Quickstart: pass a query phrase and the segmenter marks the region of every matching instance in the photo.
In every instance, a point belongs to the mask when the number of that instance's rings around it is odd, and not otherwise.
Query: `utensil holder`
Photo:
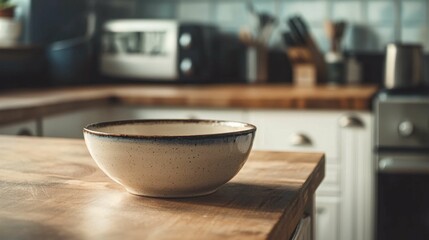
[[[345,84],[346,82],[346,69],[345,60],[342,54],[338,52],[327,52],[325,56],[326,63],[327,69],[327,82],[331,84]]]
[[[287,55],[291,62],[292,66],[293,77],[292,81],[295,85],[300,86],[313,86],[317,84],[318,76],[318,72],[321,72],[318,68],[314,57],[311,50],[306,47],[289,47],[286,52]]]
[[[268,79],[268,50],[266,46],[262,44],[258,44],[254,44],[249,46],[247,50],[246,57],[246,78],[249,83],[266,83]]]

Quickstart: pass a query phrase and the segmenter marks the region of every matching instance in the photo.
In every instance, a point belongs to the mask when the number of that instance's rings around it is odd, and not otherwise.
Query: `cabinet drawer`
[[[244,110],[232,109],[214,109],[180,108],[164,108],[158,107],[156,108],[134,108],[133,110],[135,118],[140,119],[205,119],[222,120],[241,121],[245,121],[244,114]]]
[[[334,197],[316,197],[315,222],[315,239],[320,240],[338,240],[338,234],[339,230],[338,225],[340,223],[339,218],[339,207],[340,203],[338,198]]]
[[[249,112],[249,122],[257,126],[258,128],[255,141],[255,149],[264,150],[297,151],[301,151],[324,152],[328,163],[335,163],[338,158],[338,152],[337,148],[338,142],[338,118],[340,114],[336,112],[306,111],[286,111],[264,110],[256,111]]]
[[[0,134],[3,135],[20,135],[33,136],[37,136],[39,131],[38,129],[36,120],[32,121],[29,121],[11,124],[2,126],[0,129]]]

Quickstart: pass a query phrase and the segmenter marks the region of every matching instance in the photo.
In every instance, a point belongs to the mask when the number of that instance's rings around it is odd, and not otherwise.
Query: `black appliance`
[[[376,240],[400,240],[407,239],[420,240],[429,239],[429,90],[424,88],[418,89],[397,89],[381,91],[374,100],[375,120],[375,151],[377,171],[376,200]]]
[[[103,29],[102,48],[100,55],[100,71],[106,80],[118,82],[138,81],[145,82],[162,82],[207,83],[243,79],[240,64],[244,64],[244,47],[238,43],[238,38],[233,39],[225,34],[221,34],[215,26],[201,23],[185,23],[172,20],[138,19],[118,19],[105,22]]]
[[[214,71],[214,63],[212,55],[215,53],[213,44],[215,28],[210,26],[199,24],[185,24],[172,20],[124,19],[106,21],[103,28],[102,49],[100,56],[100,68],[103,75],[109,77],[113,77],[119,80],[133,79],[139,81],[145,81],[149,80],[170,82],[186,80],[191,81],[206,81]]]
[[[216,74],[218,54],[219,53],[216,42],[217,34],[217,29],[213,26],[206,26],[199,24],[182,24],[179,26],[178,43],[178,51],[177,70],[179,74],[178,78],[181,81],[194,82],[198,81],[203,82],[211,82],[215,81],[217,76]]]

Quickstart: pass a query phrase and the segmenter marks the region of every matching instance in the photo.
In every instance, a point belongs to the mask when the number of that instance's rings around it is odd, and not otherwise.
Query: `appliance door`
[[[410,239],[418,240],[429,239],[429,151],[424,153],[406,154],[397,153],[381,154],[378,157],[378,183],[377,216],[377,239],[381,240]]]
[[[121,19],[119,20],[111,20],[104,25],[104,31],[102,45],[103,47],[101,55],[101,71],[105,76],[134,79],[138,80],[149,79],[172,81],[178,78],[177,67],[177,46],[178,24],[176,21],[168,20],[150,20],[128,19]]]
[[[376,114],[376,129],[377,129],[375,142],[377,147],[390,148],[406,148],[411,150],[413,149],[424,148],[429,149],[429,98],[425,97],[396,97],[398,98],[377,101],[375,108]]]

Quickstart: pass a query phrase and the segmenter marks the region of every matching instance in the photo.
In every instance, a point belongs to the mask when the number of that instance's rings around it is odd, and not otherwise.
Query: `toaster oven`
[[[202,24],[180,23],[173,20],[151,20],[123,19],[109,21],[105,23],[103,31],[101,57],[100,61],[101,65],[100,68],[102,76],[124,79],[159,81],[164,81],[209,82],[214,80],[216,72],[216,43],[217,29],[213,26]]]

